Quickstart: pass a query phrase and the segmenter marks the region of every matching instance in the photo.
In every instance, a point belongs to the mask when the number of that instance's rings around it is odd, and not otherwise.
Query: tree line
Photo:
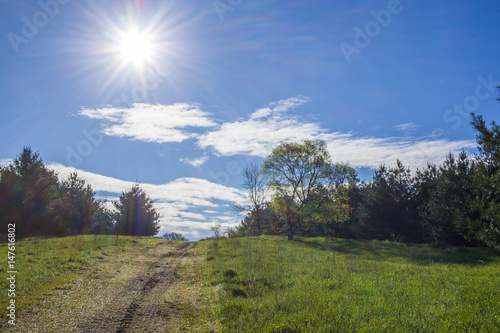
[[[231,237],[266,234],[285,235],[291,240],[296,236],[328,236],[363,239],[385,239],[410,242],[429,242],[456,245],[500,247],[500,126],[493,121],[489,127],[482,116],[473,115],[472,125],[477,131],[478,154],[471,157],[464,150],[457,156],[450,154],[440,166],[428,162],[426,167],[413,172],[398,159],[395,167],[381,166],[374,172],[373,179],[368,182],[359,180],[356,170],[346,163],[333,163],[325,142],[318,140],[305,140],[301,142],[281,142],[260,165],[251,165],[244,169],[244,187],[247,191],[249,205],[235,207],[246,214],[238,227],[225,231]],[[45,166],[41,157],[26,146],[13,162],[0,168],[0,230],[7,230],[7,224],[15,223],[17,237],[41,236],[57,236],[81,234],[106,234],[148,236],[156,235],[159,230],[159,216],[146,192],[137,184],[121,194],[119,200],[113,203],[114,210],[108,208],[106,203],[96,199],[96,191],[73,171],[67,179],[60,181],[57,174]],[[181,234],[172,233],[163,235],[166,239],[186,240]]]
[[[40,155],[29,147],[24,147],[22,151],[13,162],[0,168],[0,220],[1,230],[7,230],[7,224],[16,223],[16,237],[45,236],[58,236],[82,234],[106,234],[148,236],[155,235],[159,230],[159,215],[153,206],[153,202],[138,184],[134,184],[131,189],[122,193],[118,201],[113,203],[114,210],[108,209],[105,202],[96,199],[96,193],[88,183],[75,172],[71,173],[67,179],[60,181],[56,172],[46,167]]]
[[[500,128],[494,121],[489,128],[483,117],[473,114],[472,126],[477,130],[478,155],[470,157],[464,150],[457,156],[449,154],[441,165],[428,163],[426,167],[413,172],[398,159],[395,168],[382,165],[375,171],[371,181],[359,181],[356,171],[346,163],[333,163],[324,141],[317,140],[305,140],[299,143],[282,142],[265,160],[261,165],[249,165],[243,172],[249,205],[235,207],[246,214],[239,226],[225,232],[231,237],[266,234],[285,235],[292,240],[296,235],[307,236],[328,236],[363,239],[385,239],[417,243],[428,242],[456,245],[500,247]]]

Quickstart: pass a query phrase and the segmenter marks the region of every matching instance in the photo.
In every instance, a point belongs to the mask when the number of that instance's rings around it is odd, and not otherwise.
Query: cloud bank
[[[325,141],[334,161],[339,162],[347,162],[356,167],[376,168],[382,164],[394,165],[397,158],[414,168],[425,167],[428,161],[440,164],[449,153],[456,153],[463,149],[475,148],[476,144],[473,140],[450,141],[445,139],[433,140],[426,138],[391,137],[387,138],[365,137],[351,133],[334,132],[317,122],[306,121],[299,114],[290,112],[310,101],[309,97],[297,96],[271,103],[236,121],[217,123],[210,114],[201,110],[198,104],[181,103],[170,105],[135,104],[129,109],[114,108],[88,109],[82,110],[79,114],[90,118],[108,121],[112,124],[103,130],[103,134],[150,142],[180,142],[194,137],[196,147],[217,156],[230,156],[239,155],[265,157],[282,141],[300,141],[304,139],[319,139]],[[200,158],[182,158],[180,161],[199,168],[209,157],[204,156]],[[407,131],[419,127],[413,123],[406,123],[394,127],[400,131]],[[205,128],[205,133],[199,134],[189,128]]]
[[[309,100],[300,96],[295,98],[272,103],[269,107],[257,110],[245,119],[221,124],[214,130],[202,135],[198,139],[198,144],[201,148],[211,150],[216,154],[224,156],[245,155],[265,157],[282,141],[299,141],[305,139],[319,139],[325,141],[334,162],[348,162],[355,167],[363,167],[376,168],[382,164],[394,165],[397,158],[415,168],[426,166],[427,161],[441,163],[449,153],[456,153],[463,149],[474,148],[477,144],[472,140],[449,141],[445,140],[431,140],[423,138],[415,138],[411,139],[398,137],[386,138],[360,137],[350,133],[331,132],[319,123],[303,121],[299,116],[287,114],[289,110],[304,103]],[[398,130],[406,130],[418,127],[412,123],[398,125]]]

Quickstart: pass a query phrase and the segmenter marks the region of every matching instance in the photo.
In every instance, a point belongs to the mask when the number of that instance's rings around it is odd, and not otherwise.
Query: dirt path
[[[126,332],[172,332],[178,323],[182,310],[178,305],[172,290],[180,278],[177,272],[181,260],[189,256],[196,243],[183,243],[160,242],[153,247],[132,246],[125,252],[90,269],[80,276],[69,286],[60,288],[44,301],[42,307],[24,315],[20,320],[15,332],[87,332],[91,333]]]

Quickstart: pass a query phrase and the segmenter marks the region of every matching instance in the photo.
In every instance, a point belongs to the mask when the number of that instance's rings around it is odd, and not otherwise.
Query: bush
[[[179,233],[172,232],[170,233],[166,233],[161,237],[169,240],[174,240],[185,241],[189,241],[188,239],[181,234]]]

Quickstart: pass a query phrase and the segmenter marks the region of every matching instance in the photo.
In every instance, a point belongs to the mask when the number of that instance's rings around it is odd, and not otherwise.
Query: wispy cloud
[[[199,167],[205,163],[210,158],[207,156],[201,156],[203,157],[191,159],[187,158],[181,158],[180,161],[191,165],[194,167]]]
[[[396,129],[400,131],[408,131],[419,127],[419,126],[411,122],[410,123],[406,123],[395,126]]]
[[[169,183],[160,185],[144,183],[140,185],[155,203],[155,207],[161,215],[161,227],[160,234],[169,231],[181,232],[190,239],[196,239],[210,234],[210,227],[219,222],[226,226],[232,226],[239,223],[240,216],[228,216],[224,214],[227,213],[226,205],[242,204],[244,200],[244,193],[240,190],[218,184],[203,179],[186,177],[177,179]],[[129,190],[134,183],[81,170],[55,163],[49,163],[48,167],[56,171],[61,179],[67,178],[71,172],[76,171],[80,177],[86,180],[94,190],[106,194],[105,197],[111,200],[117,200],[122,192]]]
[[[257,119],[274,115],[278,115],[289,110],[300,106],[310,101],[311,98],[300,95],[298,96],[270,103],[267,107],[259,109],[250,115],[250,119]]]
[[[241,154],[246,155],[264,157],[281,141],[296,141],[303,138],[312,137],[324,132],[320,125],[315,123],[308,123],[300,122],[298,117],[294,117],[289,115],[285,115],[286,112],[307,102],[310,98],[299,96],[272,103],[267,107],[259,109],[250,115],[249,119],[223,123],[216,129],[200,136],[198,140],[199,147],[206,149],[211,149],[216,154],[226,156]]]
[[[305,121],[298,116],[287,114],[286,112],[309,101],[308,97],[299,96],[290,99],[279,101],[256,111],[245,119],[221,124],[214,130],[201,135],[198,139],[198,146],[221,156],[245,155],[265,157],[282,141],[299,141],[303,139],[320,139],[325,141],[332,156],[335,161],[349,162],[353,167],[365,167],[376,168],[382,164],[394,165],[398,158],[415,168],[426,166],[427,161],[441,163],[449,152],[456,153],[462,149],[475,148],[475,142],[470,140],[453,141],[443,140],[430,140],[426,138],[415,138],[411,139],[397,137],[385,138],[361,137],[351,133],[332,132],[325,128],[320,123]],[[415,128],[417,124],[409,123],[398,125],[399,130]]]
[[[140,103],[136,103],[130,108],[123,108],[107,107],[96,109],[83,109],[77,114],[94,119],[104,120],[110,122],[109,126],[104,129],[103,133],[110,136],[127,137],[133,140],[162,143],[169,142],[181,142],[197,135],[184,129],[190,127],[211,127],[217,125],[209,118],[210,113],[201,110],[199,104],[185,103],[180,103],[169,105],[155,105]]]
[[[328,149],[335,162],[347,162],[356,167],[363,167],[376,168],[383,164],[394,165],[397,159],[403,161],[406,165],[410,165],[413,169],[425,167],[428,161],[440,164],[450,152],[455,154],[463,149],[470,149],[475,147],[475,142],[468,140],[455,141],[439,140],[430,141],[430,140],[419,139],[409,140],[401,138],[389,138],[385,139],[368,137],[364,138],[355,137],[352,135],[346,135],[340,136],[334,134],[323,136],[327,143]]]

